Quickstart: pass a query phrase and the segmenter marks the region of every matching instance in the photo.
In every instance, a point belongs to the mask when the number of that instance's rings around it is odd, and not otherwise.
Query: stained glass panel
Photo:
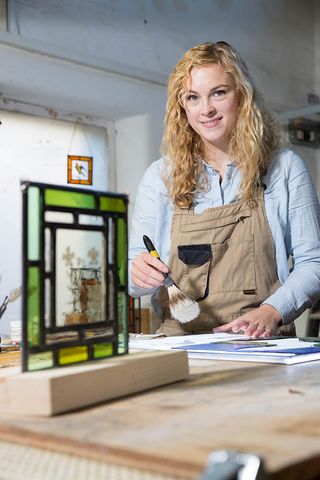
[[[27,292],[28,304],[27,314],[28,336],[28,341],[30,346],[34,346],[39,345],[40,341],[40,272],[38,267],[29,267],[28,272]]]
[[[61,348],[58,353],[59,359],[59,365],[66,365],[81,362],[88,360],[88,347],[86,346],[75,346],[77,347],[73,347]]]
[[[48,351],[36,354],[30,354],[28,357],[28,370],[31,371],[41,370],[49,368],[52,368],[54,365],[53,356],[53,352],[49,351]]]
[[[39,260],[40,256],[40,195],[39,188],[35,187],[30,187],[28,191],[28,201],[27,205],[28,211],[27,215],[28,217],[28,260]]]
[[[102,343],[100,344],[96,344],[93,346],[94,350],[94,358],[97,358],[95,359],[111,356],[113,355],[113,349],[112,344],[108,343],[104,344]]]
[[[118,219],[117,222],[117,266],[118,270],[119,282],[121,285],[125,285],[127,280],[127,244],[126,229],[126,225],[123,219]]]
[[[127,232],[127,196],[87,190],[24,182],[22,191],[24,203],[23,228],[24,233],[23,254],[24,275],[23,314],[23,371],[29,371],[75,364],[97,359],[101,359],[128,352]]]
[[[49,206],[71,207],[74,208],[86,208],[91,209],[95,208],[95,198],[93,194],[89,194],[63,190],[53,189],[49,188],[45,190],[45,204]]]
[[[128,327],[128,299],[127,295],[123,292],[119,292],[118,295],[118,353],[125,353],[127,349]]]
[[[118,212],[125,213],[126,211],[126,203],[124,199],[122,199],[111,197],[101,196],[100,199],[100,209],[103,211]]]

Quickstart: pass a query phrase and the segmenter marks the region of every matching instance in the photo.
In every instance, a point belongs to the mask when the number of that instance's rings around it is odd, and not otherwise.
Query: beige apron
[[[262,188],[254,206],[249,206],[248,202],[242,201],[219,207],[210,208],[199,214],[195,214],[191,211],[175,207],[173,214],[171,236],[171,244],[169,264],[172,278],[182,291],[199,302],[200,314],[195,320],[183,324],[171,318],[168,306],[168,296],[166,288],[161,287],[158,300],[165,318],[158,332],[169,336],[196,333],[211,332],[213,328],[230,322],[239,316],[257,307],[281,285],[276,270],[274,244],[270,228],[266,216]],[[288,335],[295,335],[294,323],[279,327],[277,334]]]

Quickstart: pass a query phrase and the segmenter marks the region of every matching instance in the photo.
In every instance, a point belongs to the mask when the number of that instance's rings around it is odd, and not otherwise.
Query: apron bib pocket
[[[211,248],[211,244],[200,244],[198,245],[180,245],[177,247],[178,251],[178,258],[184,263],[189,266],[198,266],[202,265],[210,260],[212,255]]]
[[[179,288],[188,295],[198,300],[205,298],[208,293],[208,277],[212,256],[211,244],[198,244],[196,245],[181,245],[177,246],[178,252],[178,257],[183,264],[183,275],[181,280],[179,283]]]
[[[223,291],[227,292],[236,291],[242,292],[246,294],[254,294],[256,289],[254,250],[254,245],[253,234],[248,238],[235,241],[231,239],[222,244],[216,244],[212,245],[212,253],[210,290],[210,294]]]

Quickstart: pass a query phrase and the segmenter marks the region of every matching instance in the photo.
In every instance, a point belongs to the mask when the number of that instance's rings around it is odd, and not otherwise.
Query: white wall
[[[316,56],[314,40],[317,19],[315,13],[317,0],[200,0],[196,2],[192,0],[98,0],[89,2],[85,0],[71,0],[67,2],[44,0],[9,0],[9,31],[18,35],[56,46],[82,52],[83,56],[98,56],[112,62],[119,62],[128,68],[137,68],[167,75],[185,50],[197,42],[225,40],[237,47],[247,60],[270,102],[282,109],[303,105],[306,101],[306,92],[315,89],[315,74],[314,61]]]
[[[0,209],[1,229],[0,252],[0,273],[2,277],[0,284],[0,301],[13,290],[21,286],[21,251],[21,229],[22,221],[20,179],[25,179],[33,181],[63,185],[67,185],[67,155],[93,156],[93,186],[82,187],[97,190],[108,190],[107,164],[108,160],[108,148],[105,129],[91,127],[53,120],[43,119],[5,111],[0,111],[0,143],[1,147],[0,154],[1,173],[0,178]],[[7,310],[0,321],[0,333],[8,333],[10,321],[20,320],[20,299],[13,303],[9,303]]]
[[[159,158],[159,147],[161,140],[163,129],[162,118],[158,115],[146,114],[115,121],[115,128],[116,150],[116,164],[115,166],[117,191],[129,194],[129,221],[131,219],[135,201],[135,194],[140,180],[145,170],[151,162]]]

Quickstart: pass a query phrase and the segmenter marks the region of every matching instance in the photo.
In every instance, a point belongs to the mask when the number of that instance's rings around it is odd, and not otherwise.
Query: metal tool
[[[220,451],[212,452],[209,456],[207,464],[203,473],[199,480],[268,480],[268,477],[264,471],[261,459],[257,456],[252,454],[246,454],[233,451],[224,450]]]
[[[0,307],[0,318],[1,318],[5,311],[7,307],[7,305],[9,302],[9,298],[10,297],[6,296],[3,302]]]

